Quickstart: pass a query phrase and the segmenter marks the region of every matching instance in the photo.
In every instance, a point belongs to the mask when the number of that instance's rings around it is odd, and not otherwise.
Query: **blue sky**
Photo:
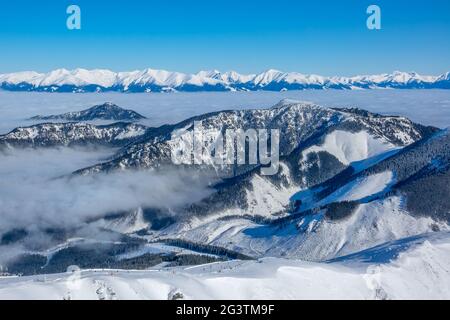
[[[0,3],[0,73],[28,70],[45,71],[61,67],[106,68],[118,71],[151,68],[191,72],[213,69],[238,71],[244,73],[259,72],[270,68],[326,75],[347,75],[391,72],[395,70],[412,71],[428,74],[439,74],[450,70],[450,1],[446,0],[339,0],[296,1],[292,0],[146,0],[109,0],[39,0],[5,0]],[[382,12],[382,31],[371,31],[366,28],[366,9],[371,4],[380,5]],[[82,12],[82,30],[70,31],[66,28],[66,8],[71,4],[80,5]]]

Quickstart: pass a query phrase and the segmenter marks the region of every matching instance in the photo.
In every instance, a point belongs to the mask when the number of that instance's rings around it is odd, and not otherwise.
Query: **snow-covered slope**
[[[424,139],[418,141],[394,153],[388,152],[389,156],[374,164],[369,161],[369,166],[363,169],[361,163],[350,167],[340,174],[308,191],[313,193],[314,201],[307,202],[302,200],[302,193],[292,198],[302,201],[299,211],[311,209],[311,203],[318,207],[331,202],[353,201],[366,202],[394,193],[407,194],[408,198],[406,204],[408,210],[418,216],[432,216],[446,221],[450,221],[450,208],[446,199],[450,192],[447,184],[450,167],[450,135],[449,130],[442,130]],[[425,189],[434,187],[435,197],[425,196]],[[311,197],[307,192],[306,196]]]
[[[310,152],[319,152],[324,151],[329,153],[336,157],[340,162],[346,165],[369,158],[370,158],[395,147],[392,143],[387,142],[380,139],[376,139],[366,131],[352,132],[337,130],[326,136],[324,143],[319,146],[314,146],[304,151],[303,153],[305,160]]]
[[[448,225],[444,222],[439,223],[429,217],[417,218],[411,216],[406,209],[402,197],[392,197],[363,204],[354,209],[349,216],[342,219],[337,219],[333,216],[334,212],[328,212],[324,210],[297,215],[287,216],[267,222],[254,221],[245,217],[236,216],[222,220],[213,216],[202,219],[193,219],[187,224],[176,224],[164,233],[165,237],[185,239],[197,243],[206,243],[236,251],[255,257],[280,257],[295,258],[313,261],[322,261],[357,252],[387,242],[435,230],[449,230]]]
[[[351,166],[321,184],[304,189],[291,197],[292,208],[289,215],[282,218],[274,218],[270,222],[251,219],[242,215],[227,221],[229,228],[225,229],[220,221],[196,221],[195,228],[180,228],[180,237],[192,239],[201,239],[201,233],[214,234],[214,230],[221,225],[221,233],[214,238],[202,239],[215,245],[228,247],[255,256],[284,256],[315,260],[324,260],[358,251],[384,242],[412,235],[439,230],[448,230],[450,218],[449,195],[450,148],[448,131],[445,130],[394,153],[390,152],[390,156],[378,158],[378,162],[369,161],[370,165],[362,171],[356,170]]]
[[[222,73],[216,70],[212,71],[202,71],[196,74],[186,74],[161,70],[146,69],[142,71],[122,72],[117,73],[107,70],[93,70],[77,69],[73,70],[59,69],[47,73],[23,72],[0,75],[0,88],[16,91],[73,92],[119,91],[124,92],[161,92],[184,91],[212,91],[265,90],[277,91],[313,89],[346,89],[403,88],[442,88],[446,89],[450,88],[448,73],[440,76],[423,76],[413,72],[409,73],[397,71],[391,74],[372,75],[349,77],[326,77],[315,75],[307,75],[296,72],[288,73],[276,70],[269,70],[259,74],[243,75],[233,71]]]
[[[324,205],[335,202],[352,201],[365,201],[367,202],[376,197],[395,183],[394,175],[389,171],[358,178],[350,182],[317,203],[317,205]]]
[[[157,300],[180,299],[208,299],[212,300],[229,299],[357,299],[365,300],[414,299],[450,299],[450,238],[448,232],[405,239],[390,243],[328,263],[316,263],[270,258],[257,261],[236,261],[189,267],[154,270],[150,271],[89,270],[64,274],[18,278],[0,278],[0,299],[81,299],[104,300],[127,299],[153,299]]]

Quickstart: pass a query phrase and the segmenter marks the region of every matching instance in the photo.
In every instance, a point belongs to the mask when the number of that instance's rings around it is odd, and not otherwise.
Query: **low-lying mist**
[[[160,209],[170,209],[173,213],[178,208],[206,197],[211,192],[208,186],[210,179],[181,170],[163,170],[159,172],[143,171],[121,172],[83,176],[73,176],[71,172],[96,163],[111,155],[112,150],[99,149],[95,150],[64,148],[57,149],[15,150],[0,154],[0,238],[6,233],[12,230],[24,230],[33,238],[33,242],[41,242],[44,246],[48,241],[44,231],[50,229],[69,229],[82,228],[84,235],[88,234],[92,237],[103,236],[98,231],[89,227],[86,223],[109,214],[135,209],[139,207],[150,207]]]

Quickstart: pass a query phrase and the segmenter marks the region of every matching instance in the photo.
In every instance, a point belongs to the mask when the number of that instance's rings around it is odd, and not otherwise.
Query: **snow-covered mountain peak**
[[[245,75],[239,73],[235,71],[229,71],[222,74],[222,80],[223,80],[230,84],[245,84],[251,82],[256,76],[255,74]]]
[[[325,108],[308,101],[304,101],[292,99],[283,99],[271,108],[271,109],[275,110],[276,109],[280,109],[294,106],[303,107],[312,107]]]
[[[206,78],[219,79],[222,77],[222,73],[218,70],[203,70],[195,74],[199,77]]]
[[[393,73],[394,76],[400,76],[411,75],[409,76],[417,75],[417,73],[413,71],[407,72],[396,70]]]
[[[145,117],[131,110],[127,110],[120,107],[110,102],[104,103],[106,104],[97,105],[85,110],[75,112],[71,112],[63,114],[46,116],[37,116],[30,119],[34,121],[37,120],[53,120],[76,121],[84,121],[103,120],[126,121],[133,121],[138,120],[145,119]]]
[[[437,80],[440,81],[445,81],[445,80],[449,81],[450,79],[450,72],[446,72],[446,73],[440,76],[439,76]]]
[[[278,70],[272,69],[270,69],[256,76],[253,81],[255,84],[261,86],[269,84],[271,82],[279,80],[284,74],[284,73]]]
[[[407,82],[415,79],[416,80],[422,80],[422,78],[417,73],[413,72],[407,72],[395,71],[389,78],[393,80],[391,81],[395,81],[401,83],[407,83]]]

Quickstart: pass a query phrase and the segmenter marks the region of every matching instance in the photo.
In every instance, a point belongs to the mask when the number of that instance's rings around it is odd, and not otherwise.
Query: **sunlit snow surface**
[[[185,299],[375,299],[450,299],[450,282],[447,277],[450,272],[450,233],[437,233],[397,241],[344,258],[334,262],[320,264],[289,260],[268,258],[257,261],[236,261],[189,267],[143,271],[115,271],[87,270],[80,273],[16,278],[0,278],[0,299],[98,299],[102,300],[123,299],[149,299],[166,300],[178,293]]]
[[[306,158],[308,154],[312,152],[316,153],[321,151],[325,151],[333,155],[342,163],[346,165],[377,156],[396,147],[391,144],[382,140],[373,138],[368,132],[364,131],[354,133],[346,131],[340,131],[338,130],[331,133],[326,137],[323,145],[319,146],[314,146],[308,149],[303,152],[303,157]]]

